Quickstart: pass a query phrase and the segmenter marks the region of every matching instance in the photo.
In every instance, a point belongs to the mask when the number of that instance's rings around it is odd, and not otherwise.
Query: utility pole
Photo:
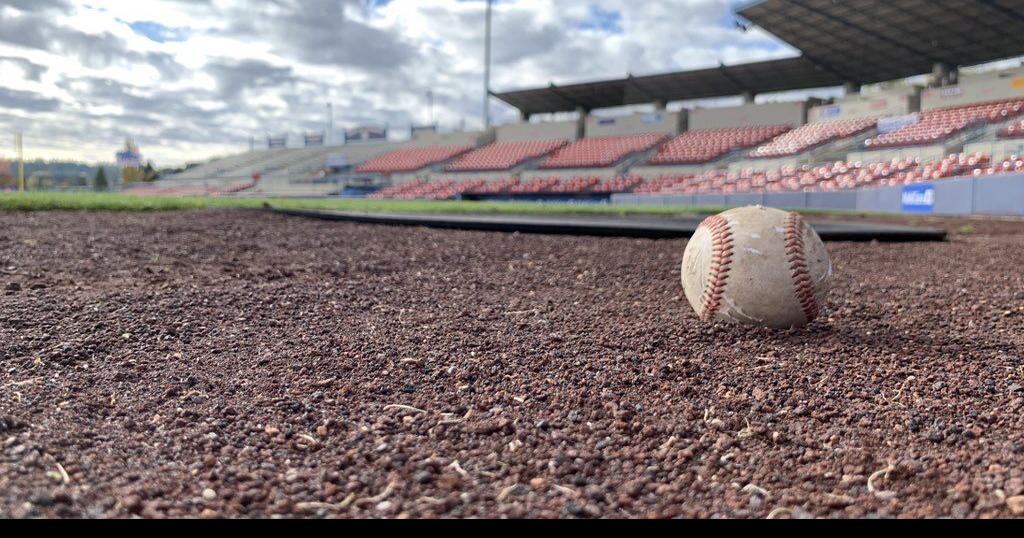
[[[427,90],[426,95],[428,101],[429,119],[429,124],[432,126],[436,126],[436,123],[434,109],[434,95],[432,90]]]
[[[484,70],[483,121],[485,130],[489,128],[491,120],[489,103],[490,95],[491,48],[492,16],[492,0],[487,0],[486,9],[485,27]]]
[[[330,145],[333,141],[333,104],[329,102],[327,104],[328,117],[327,128],[327,133],[325,133],[325,145]]]
[[[16,151],[18,158],[18,178],[19,192],[25,192],[24,162],[23,151],[23,138],[21,132],[17,132],[15,136],[15,141]]]

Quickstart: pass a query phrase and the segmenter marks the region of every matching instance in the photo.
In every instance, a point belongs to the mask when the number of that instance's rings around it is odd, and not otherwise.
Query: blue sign
[[[820,111],[820,118],[835,118],[840,116],[841,112],[841,107],[837,105],[830,105],[832,106],[823,107]]]
[[[658,113],[654,113],[652,114],[646,114],[641,116],[642,123],[649,124],[660,124],[662,121],[662,114]]]
[[[923,183],[904,186],[901,195],[901,203],[902,211],[906,212],[923,213],[932,213],[934,209],[935,197],[935,190],[933,185],[929,183]]]

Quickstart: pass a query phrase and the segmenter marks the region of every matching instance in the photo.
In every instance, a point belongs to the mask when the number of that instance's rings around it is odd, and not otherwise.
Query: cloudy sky
[[[480,127],[484,0],[0,0],[0,156],[9,156],[14,131],[24,131],[27,157],[65,158],[108,162],[127,136],[135,138],[145,156],[164,166],[245,150],[251,135],[261,140],[269,133],[320,131],[325,127],[326,103],[334,103],[335,128],[385,123],[397,129],[428,122],[427,90],[434,91],[436,120],[444,127]],[[500,0],[495,3],[492,88],[501,90],[658,72],[794,55],[795,51],[761,31],[739,32],[733,25],[734,0]],[[497,122],[514,121],[515,111],[496,101],[492,110]]]

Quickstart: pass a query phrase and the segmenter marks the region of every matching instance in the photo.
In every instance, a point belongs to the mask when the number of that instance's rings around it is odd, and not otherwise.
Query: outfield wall
[[[611,203],[633,205],[701,205],[730,206],[759,205],[791,209],[841,210],[863,212],[950,215],[1024,215],[1024,174],[1005,174],[978,178],[966,177],[933,181],[904,186],[886,187],[841,191],[768,193],[639,195],[635,194],[616,194],[611,196]]]

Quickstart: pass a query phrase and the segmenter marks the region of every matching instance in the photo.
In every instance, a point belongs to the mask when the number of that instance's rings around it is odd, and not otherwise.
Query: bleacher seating
[[[977,176],[993,175],[1007,173],[1024,174],[1024,156],[1012,155],[1001,162],[995,165],[973,169],[972,175]]]
[[[462,180],[442,179],[430,181],[416,180],[379,190],[369,197],[380,199],[449,199],[461,194],[484,195],[519,194],[569,194],[630,192],[644,181],[637,176],[619,176],[612,179],[604,180],[595,176],[578,176],[567,178],[551,176],[549,177],[536,177],[525,182],[514,177],[488,180],[482,179],[470,179]]]
[[[1017,138],[1024,138],[1024,120],[1021,120],[1005,127],[998,134],[999,137],[1008,139]]]
[[[490,180],[485,182],[481,185],[473,187],[465,191],[467,194],[480,195],[499,194],[508,192],[511,188],[520,183],[519,177],[509,177],[495,180]]]
[[[922,162],[918,159],[903,158],[873,163],[838,161],[817,165],[790,166],[768,171],[749,169],[738,171],[713,170],[699,174],[659,176],[648,181],[636,175],[625,175],[605,180],[595,176],[544,176],[522,181],[515,177],[496,179],[420,179],[381,189],[369,197],[380,199],[451,199],[463,195],[501,195],[619,193],[631,192],[643,194],[720,194],[754,192],[830,191],[877,186],[896,186],[960,176],[976,176],[1006,173],[1024,173],[1024,158],[1015,155],[999,163],[991,164],[987,155],[959,153],[931,162]],[[169,193],[177,195],[198,194],[181,187]]]
[[[932,144],[939,143],[968,128],[980,124],[1005,121],[1024,113],[1024,100],[1003,100],[958,107],[928,110],[920,113],[919,121],[888,133],[881,134],[864,142],[867,148],[880,148]]]
[[[356,167],[355,171],[361,173],[376,173],[387,174],[401,172],[410,172],[418,170],[447,161],[471,150],[471,146],[431,146],[429,147],[407,148],[393,151],[372,159]]]
[[[567,140],[529,140],[503,143],[495,143],[469,152],[463,155],[445,168],[448,172],[508,170],[530,159],[538,158],[548,154],[567,144]]]
[[[871,163],[838,161],[814,166],[787,167],[770,171],[756,171],[752,169],[730,172],[719,170],[710,171],[702,174],[658,177],[638,187],[634,192],[649,194],[673,194],[768,192],[781,192],[818,190],[829,191],[871,186],[883,186],[902,185],[957,176],[977,174],[990,168],[996,173],[997,168],[988,166],[988,157],[984,155],[952,154],[936,162],[922,163],[916,159],[893,159],[885,162]],[[1016,170],[1018,161],[1009,160],[998,168],[999,172]]]
[[[796,155],[818,146],[853,136],[871,129],[877,122],[877,118],[858,118],[850,119],[825,121],[803,125],[780,135],[757,147],[747,155],[753,158],[772,158]]]
[[[585,138],[572,143],[560,149],[540,163],[539,167],[545,169],[586,168],[594,168],[611,166],[631,154],[649,150],[664,139],[665,135],[648,133],[639,135]]]
[[[707,163],[735,150],[753,146],[766,141],[788,130],[786,126],[759,126],[753,127],[706,129],[690,131],[680,134],[661,146],[656,155],[649,160],[649,164],[658,165],[678,165]]]
[[[642,177],[635,175],[622,175],[605,181],[592,189],[593,192],[604,193],[622,193],[633,192],[633,190],[643,184],[644,181]]]

